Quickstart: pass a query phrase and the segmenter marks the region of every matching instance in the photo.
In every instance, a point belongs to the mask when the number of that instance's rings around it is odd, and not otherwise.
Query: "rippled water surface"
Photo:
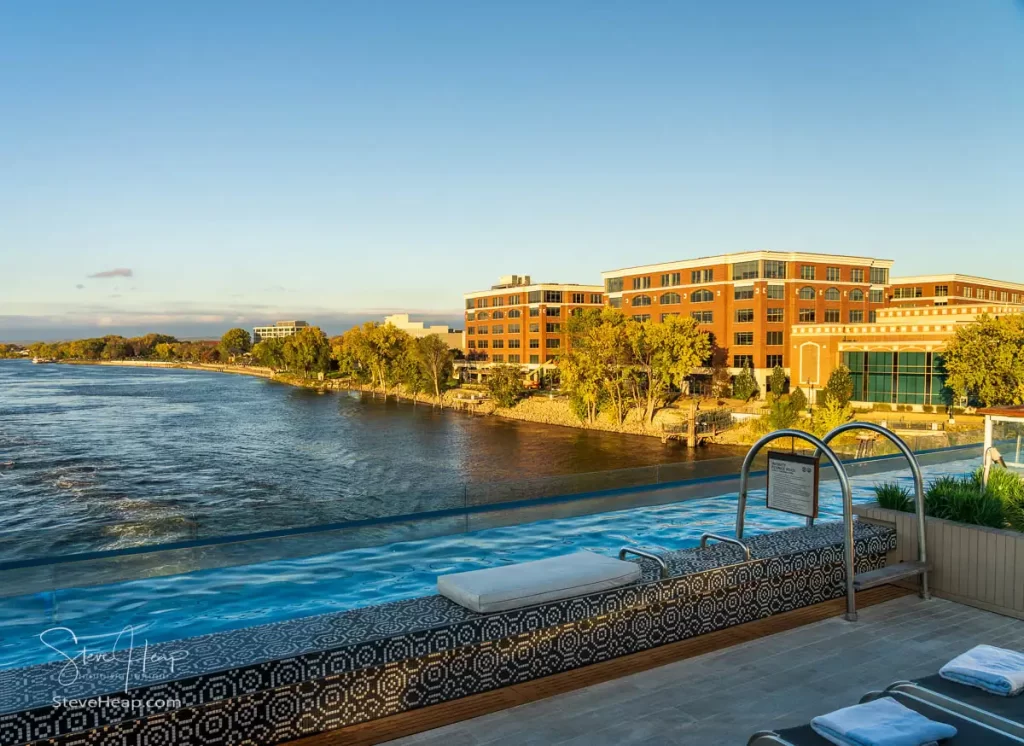
[[[461,506],[467,500],[504,500],[533,495],[513,488],[525,480],[681,461],[690,457],[686,449],[647,438],[507,421],[340,393],[322,394],[249,377],[198,371],[62,365],[33,365],[26,361],[0,361],[0,464],[14,463],[0,470],[0,560],[40,557],[258,530],[289,527]],[[735,448],[701,449],[699,458],[736,455]]]

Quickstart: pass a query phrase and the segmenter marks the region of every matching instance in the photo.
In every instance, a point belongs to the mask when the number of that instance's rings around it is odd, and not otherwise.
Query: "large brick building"
[[[898,307],[922,307],[969,304],[976,305],[985,303],[1007,305],[1021,305],[1024,298],[1024,285],[959,274],[947,274],[897,278],[892,279],[892,296],[890,305]]]
[[[533,374],[545,368],[554,368],[560,355],[564,354],[568,346],[566,323],[574,308],[600,308],[603,304],[602,287],[595,285],[552,283],[534,283],[529,276],[510,275],[503,277],[491,289],[465,293],[465,336],[466,374],[471,378],[480,378],[490,365],[508,363],[521,365]]]
[[[797,323],[852,323],[872,320],[879,309],[885,307],[890,288],[891,260],[809,253],[758,251],[685,260],[602,272],[607,302],[634,318],[660,320],[671,313],[693,316],[714,338],[717,358],[713,363],[734,373],[749,365],[764,390],[764,382],[775,366],[791,367],[790,333]]]

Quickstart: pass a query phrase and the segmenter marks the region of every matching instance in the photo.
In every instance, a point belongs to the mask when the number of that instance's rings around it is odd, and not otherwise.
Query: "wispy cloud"
[[[117,268],[115,269],[100,272],[87,276],[91,279],[103,279],[123,277],[133,277],[133,270],[129,268]]]

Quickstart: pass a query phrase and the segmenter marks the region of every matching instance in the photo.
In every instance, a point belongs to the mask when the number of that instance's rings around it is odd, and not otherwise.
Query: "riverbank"
[[[238,366],[167,361],[129,360],[103,360],[99,361],[83,360],[63,360],[58,364],[81,365],[93,365],[119,367],[148,368],[160,368],[197,370],[253,376],[269,379],[274,379],[277,374],[273,369],[255,366]]]

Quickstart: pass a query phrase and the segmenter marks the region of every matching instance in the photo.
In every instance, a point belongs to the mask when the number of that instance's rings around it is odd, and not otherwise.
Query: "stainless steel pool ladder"
[[[665,579],[670,576],[669,570],[667,565],[663,558],[653,553],[644,550],[631,547],[624,547],[620,549],[618,556],[619,560],[624,560],[626,556],[630,554],[653,561],[658,565],[660,578]]]
[[[741,470],[735,537],[742,541],[750,469],[757,454],[770,442],[787,437],[802,440],[815,446],[815,457],[825,455],[834,468],[841,489],[843,506],[844,561],[846,593],[846,609],[845,618],[849,621],[857,621],[855,592],[903,578],[920,575],[922,579],[922,597],[927,598],[927,571],[924,529],[923,488],[919,465],[912,451],[892,432],[872,423],[852,422],[835,428],[821,439],[803,431],[792,429],[779,430],[764,436],[753,445],[744,460]],[[903,563],[856,575],[855,570],[852,499],[852,492],[848,476],[841,461],[828,444],[837,435],[858,428],[866,429],[883,435],[893,441],[910,462],[915,481],[919,534],[919,562]],[[807,518],[807,526],[813,526],[813,518]]]
[[[712,533],[705,533],[701,535],[700,544],[700,548],[706,548],[708,539],[714,540],[734,545],[740,547],[744,553],[745,561],[749,562],[751,559],[751,551],[747,545],[737,539]]]

